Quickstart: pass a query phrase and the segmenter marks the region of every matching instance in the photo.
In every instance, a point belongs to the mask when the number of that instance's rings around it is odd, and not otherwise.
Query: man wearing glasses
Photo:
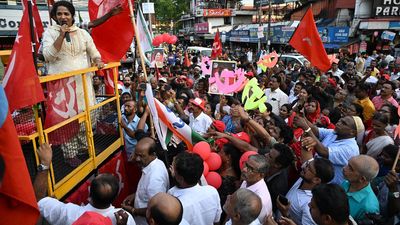
[[[270,194],[267,186],[264,180],[264,178],[267,172],[268,166],[265,156],[256,154],[258,155],[253,155],[249,157],[242,170],[241,178],[243,179],[243,183],[242,183],[240,188],[245,188],[252,191],[258,195],[261,199],[262,203],[262,208],[258,218],[259,222],[263,222],[266,216],[272,215],[272,204]]]

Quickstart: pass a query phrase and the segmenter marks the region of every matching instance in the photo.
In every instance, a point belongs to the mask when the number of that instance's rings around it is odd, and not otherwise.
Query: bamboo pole
[[[135,34],[136,41],[137,45],[136,45],[139,51],[140,58],[141,62],[141,64],[146,81],[146,83],[148,78],[147,75],[146,67],[144,59],[144,55],[138,35],[138,31],[136,26],[135,17],[134,17],[132,1],[130,0],[128,0],[129,8],[130,12],[131,20]],[[152,117],[150,115],[150,127],[151,135],[154,139],[155,138],[154,125]]]

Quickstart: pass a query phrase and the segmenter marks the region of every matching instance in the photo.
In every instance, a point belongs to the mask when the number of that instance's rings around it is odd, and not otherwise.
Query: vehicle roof
[[[210,48],[203,47],[193,46],[189,46],[188,49],[192,49],[201,51],[204,50],[213,50]]]

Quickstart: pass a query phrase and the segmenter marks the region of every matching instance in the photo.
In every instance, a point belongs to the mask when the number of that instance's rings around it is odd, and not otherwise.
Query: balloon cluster
[[[207,142],[203,141],[202,142],[198,142],[193,148],[193,152],[198,154],[204,161],[203,162],[204,167],[203,174],[208,184],[216,188],[217,189],[221,186],[222,182],[222,179],[220,175],[216,172],[214,171],[221,167],[222,163],[221,157],[216,153],[211,151],[210,145]]]
[[[178,39],[175,35],[171,35],[167,33],[163,33],[163,34],[155,36],[152,41],[152,45],[156,47],[157,47],[163,43],[171,44],[175,44],[176,43]]]

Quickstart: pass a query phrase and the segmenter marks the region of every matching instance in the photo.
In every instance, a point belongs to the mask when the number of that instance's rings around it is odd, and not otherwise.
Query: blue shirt
[[[328,148],[329,154],[329,159],[332,163],[334,167],[335,176],[331,182],[335,183],[340,185],[344,180],[342,168],[347,165],[349,160],[353,157],[359,155],[359,148],[355,139],[356,138],[352,138],[337,140],[337,136],[335,132],[331,129],[319,128],[319,138],[321,142],[324,146]]]
[[[127,153],[128,159],[130,156],[130,155],[134,153],[137,142],[137,139],[135,138],[130,137],[126,132],[124,129],[123,131],[125,143],[125,149]],[[125,115],[122,115],[122,118],[127,125],[127,127],[133,131],[136,131],[140,119],[135,113],[135,116],[131,122],[130,123]],[[145,124],[144,132],[147,132],[148,128],[147,124]]]
[[[346,192],[349,202],[350,214],[356,221],[364,219],[366,213],[379,213],[379,203],[377,198],[372,189],[370,184],[367,185],[367,186],[360,190],[356,192],[348,192],[350,187],[350,183],[347,181],[342,182],[342,186]]]

